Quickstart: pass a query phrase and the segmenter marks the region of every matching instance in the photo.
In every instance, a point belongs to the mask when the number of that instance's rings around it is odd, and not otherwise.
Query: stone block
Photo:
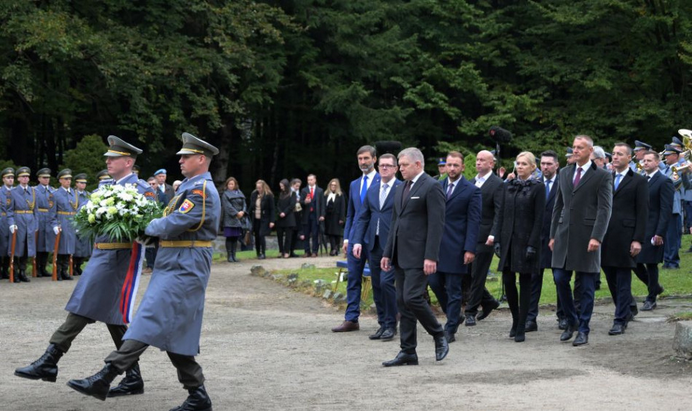
[[[680,357],[690,360],[692,360],[692,321],[681,321],[676,323],[674,339],[673,344],[673,348]]]
[[[264,277],[266,276],[267,272],[263,267],[259,265],[256,265],[251,267],[251,275],[257,276]]]

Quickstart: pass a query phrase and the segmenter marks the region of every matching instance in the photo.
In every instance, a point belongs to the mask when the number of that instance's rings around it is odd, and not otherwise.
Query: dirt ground
[[[329,330],[340,323],[344,314],[318,299],[284,288],[273,281],[248,275],[254,260],[233,264],[215,264],[207,293],[201,355],[197,357],[207,377],[206,385],[216,411],[239,410],[421,410],[428,408],[479,410],[692,410],[692,364],[673,359],[672,340],[674,325],[664,322],[666,316],[692,306],[690,301],[664,299],[653,313],[640,313],[624,335],[615,337],[606,335],[612,323],[612,305],[597,306],[593,319],[589,345],[576,348],[561,342],[552,311],[541,310],[538,332],[527,334],[527,341],[519,345],[507,337],[511,322],[507,309],[498,311],[475,327],[461,327],[446,359],[436,364],[432,339],[419,328],[419,366],[383,368],[381,362],[393,358],[398,351],[398,339],[391,342],[371,341],[366,337],[378,327],[373,316],[361,317],[361,331],[336,335]],[[60,362],[57,384],[13,377],[14,368],[29,364],[44,352],[51,334],[65,318],[64,306],[75,284],[37,279],[28,284],[15,285],[0,281],[0,341],[3,351],[0,373],[0,409],[9,411],[58,410],[167,410],[181,403],[187,395],[178,382],[176,374],[165,353],[150,348],[140,360],[145,383],[145,395],[99,401],[76,393],[65,385],[69,379],[89,376],[103,367],[103,358],[114,348],[104,324],[89,325]],[[305,259],[263,260],[266,269],[298,267]],[[310,259],[319,266],[334,266],[334,258]],[[147,285],[149,277],[144,277],[139,291],[140,297]]]

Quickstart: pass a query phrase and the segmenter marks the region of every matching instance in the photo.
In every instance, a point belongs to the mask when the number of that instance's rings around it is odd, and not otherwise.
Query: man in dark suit
[[[175,191],[171,185],[166,183],[167,173],[165,169],[159,169],[153,174],[156,179],[159,187],[159,191],[165,195],[166,201],[171,200],[175,195]]]
[[[601,259],[600,247],[606,232],[612,209],[612,176],[608,171],[598,167],[589,159],[593,148],[593,140],[587,135],[577,135],[573,143],[573,157],[576,163],[563,169],[559,176],[559,188],[552,217],[550,247],[553,252],[552,264],[559,297],[569,325],[560,337],[560,341],[569,341],[578,327],[578,334],[573,343],[574,347],[588,343],[589,325],[593,309],[596,277],[600,275]],[[575,309],[570,282],[573,270],[581,277],[581,291],[580,310]]]
[[[353,224],[351,231],[352,254],[357,259],[364,259],[368,256],[373,293],[373,299],[376,307],[379,329],[373,334],[368,337],[373,340],[391,340],[396,334],[397,312],[394,270],[382,271],[380,266],[383,250],[388,237],[394,202],[394,190],[402,183],[395,177],[397,170],[397,161],[395,156],[391,154],[385,154],[379,157],[379,169],[380,181],[374,182],[368,190],[366,197],[359,214],[358,221]]]
[[[464,170],[463,155],[458,152],[454,151],[449,153],[446,160],[447,170],[447,178],[440,182],[446,194],[444,240],[440,247],[440,255],[436,273],[429,276],[429,283],[447,317],[447,321],[444,327],[448,343],[455,341],[455,335],[458,329],[462,300],[462,275],[467,273],[467,265],[474,260],[481,216],[481,190],[465,179],[462,174]]]
[[[417,339],[417,320],[434,339],[435,345],[436,360],[440,361],[446,357],[449,347],[443,329],[423,296],[427,286],[427,277],[437,271],[440,246],[444,229],[445,196],[440,184],[424,172],[424,157],[420,150],[413,146],[400,152],[398,156],[400,171],[406,183],[399,186],[395,192],[394,208],[389,236],[381,261],[381,269],[387,271],[394,266],[398,308],[401,315],[400,326],[401,350],[394,359],[383,363],[383,366],[418,365],[418,358],[416,353]]]
[[[540,270],[532,275],[531,286],[531,297],[528,310],[525,328],[525,332],[537,331],[537,323],[538,309],[542,288],[543,277],[545,269],[552,267],[552,252],[548,246],[550,235],[550,229],[552,217],[552,212],[558,190],[559,182],[557,174],[559,167],[559,162],[557,153],[552,150],[547,150],[541,154],[540,162],[542,177],[542,181],[545,186],[546,198],[543,220],[541,231]],[[557,311],[558,321],[566,327],[566,322],[558,297],[557,306]]]
[[[675,191],[672,180],[660,172],[659,164],[660,160],[658,153],[648,150],[643,157],[642,164],[645,176],[648,180],[649,196],[649,205],[645,236],[641,252],[637,258],[637,265],[635,273],[639,279],[648,286],[648,294],[642,308],[643,311],[649,311],[656,308],[657,295],[661,294],[664,290],[659,283],[659,273],[658,264],[663,261],[664,251],[664,239],[669,222],[672,217],[674,193]]]
[[[476,249],[475,258],[470,270],[472,275],[468,299],[465,312],[466,326],[476,326],[476,315],[478,315],[478,320],[482,320],[489,315],[491,311],[499,307],[499,303],[487,290],[485,286],[487,275],[493,256],[493,245],[496,237],[499,233],[498,223],[501,209],[503,194],[503,181],[492,172],[495,165],[495,159],[491,152],[485,150],[478,152],[476,158],[476,164],[477,176],[470,182],[480,188],[482,199],[482,208],[480,225]],[[483,311],[478,314],[478,307],[483,306]]]
[[[603,243],[601,263],[616,308],[614,322],[609,335],[619,335],[624,333],[631,315],[630,307],[631,295],[631,272],[636,266],[635,258],[641,251],[645,238],[645,231],[648,214],[649,193],[646,178],[632,171],[629,166],[632,155],[631,147],[624,143],[616,143],[612,152],[614,173],[613,202],[613,211]]]
[[[348,271],[347,288],[347,305],[344,321],[339,326],[332,328],[332,332],[344,332],[360,330],[358,322],[360,311],[362,276],[365,265],[368,260],[368,247],[365,248],[363,258],[356,258],[352,252],[352,246],[349,248],[349,239],[353,236],[360,211],[366,199],[368,190],[373,184],[379,183],[380,177],[375,169],[376,151],[374,147],[367,145],[361,147],[357,153],[358,166],[362,173],[359,178],[351,182],[348,196],[347,215],[344,231],[344,239],[343,244],[344,252],[347,258]]]
[[[302,219],[303,233],[300,238],[304,243],[305,257],[317,257],[319,250],[319,222],[324,221],[325,213],[325,202],[323,190],[317,186],[316,176],[313,173],[307,176],[307,186],[301,190],[300,201],[303,215]],[[310,240],[312,238],[312,253],[311,255]]]

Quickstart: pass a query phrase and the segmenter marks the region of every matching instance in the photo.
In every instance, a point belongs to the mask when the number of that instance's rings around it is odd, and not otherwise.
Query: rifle
[[[55,243],[54,248],[53,261],[52,278],[53,282],[58,280],[57,273],[58,269],[57,262],[59,246],[61,234],[61,229],[56,235]]]
[[[12,232],[11,249],[10,257],[9,270],[10,282],[14,284],[14,257],[16,246],[16,242],[17,232],[18,228],[16,228],[14,232],[13,234]]]
[[[36,255],[33,260],[32,264],[33,272],[32,277],[36,277],[38,276],[37,267],[37,259],[38,251],[37,251]],[[35,249],[38,250],[38,230],[35,233]]]

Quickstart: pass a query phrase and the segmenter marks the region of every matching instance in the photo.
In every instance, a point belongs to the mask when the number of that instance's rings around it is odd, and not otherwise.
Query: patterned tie
[[[387,197],[388,185],[386,182],[382,187],[381,194],[380,192],[379,205],[380,209],[382,209],[386,200]]]
[[[617,190],[619,185],[622,178],[622,174],[619,174],[619,172],[616,176],[614,186],[615,190]]]
[[[551,181],[550,179],[546,179],[545,181],[546,189],[546,200],[548,199],[550,192],[550,187]]]
[[[408,200],[408,197],[410,193],[410,189],[412,184],[412,181],[410,180],[406,182],[402,197],[402,209],[404,208]]]
[[[367,190],[367,179],[368,179],[367,175],[363,177],[361,190],[360,193],[361,205],[364,201],[366,196]]]
[[[447,201],[450,199],[451,195],[453,192],[455,183],[450,183],[448,187],[447,193],[446,196]]]
[[[580,166],[577,170],[576,176],[573,183],[573,187],[576,188],[578,185],[580,181],[582,172],[582,168]]]

